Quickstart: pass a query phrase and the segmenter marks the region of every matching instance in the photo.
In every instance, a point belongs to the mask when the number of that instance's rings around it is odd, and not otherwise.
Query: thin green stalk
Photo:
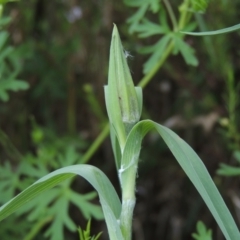
[[[94,154],[105,139],[108,135],[110,131],[109,124],[108,122],[104,127],[103,129],[95,140],[92,144],[88,149],[86,153],[83,156],[80,162],[82,164],[88,162],[89,160]]]
[[[50,222],[53,218],[52,216],[49,216],[45,218],[40,221],[36,224],[35,225],[23,240],[31,240],[35,238],[36,236],[44,226]]]
[[[83,87],[84,92],[85,90],[86,95],[86,99],[90,107],[90,108],[95,115],[97,117],[100,122],[100,124],[101,126],[105,124],[107,120],[107,119],[97,98],[96,99],[96,95],[94,93],[92,85],[88,84],[85,84]]]
[[[171,5],[168,0],[163,0],[164,3],[168,12],[170,18],[173,26],[174,31],[176,31],[178,28],[178,26],[176,18],[172,8]]]
[[[133,213],[135,206],[136,201],[135,197],[135,193],[134,196],[132,198],[126,199],[122,199],[122,208],[120,220],[122,234],[123,234],[125,240],[131,240],[132,238],[132,225]]]
[[[173,46],[174,46],[172,41],[171,41],[166,48],[163,54],[161,59],[159,61],[152,69],[148,74],[144,76],[138,84],[138,86],[144,88],[150,81],[162,66],[163,64],[169,56],[170,55],[172,50],[173,50]]]
[[[181,12],[178,26],[178,30],[182,30],[186,23],[188,21],[191,14],[189,14],[190,12],[188,11],[190,3],[190,0],[185,0],[182,5],[181,4],[179,11],[180,9],[180,13]]]

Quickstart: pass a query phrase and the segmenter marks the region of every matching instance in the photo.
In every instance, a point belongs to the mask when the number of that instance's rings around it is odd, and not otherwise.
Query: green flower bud
[[[108,78],[108,86],[105,86],[105,97],[109,119],[114,128],[119,141],[121,147],[121,143],[125,142],[126,138],[126,135],[134,124],[139,121],[141,113],[142,103],[142,93],[141,88],[134,86],[128,65],[126,59],[119,34],[116,25],[114,25],[111,44],[110,53],[109,71]]]

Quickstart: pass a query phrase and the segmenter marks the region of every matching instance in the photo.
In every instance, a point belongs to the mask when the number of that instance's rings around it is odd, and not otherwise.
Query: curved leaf
[[[138,159],[141,147],[142,140],[146,133],[153,129],[157,130],[175,157],[178,162],[200,194],[203,199],[217,222],[227,240],[240,240],[240,233],[231,215],[220,194],[206,168],[201,160],[189,145],[171,130],[150,120],[144,120],[134,126],[128,136],[124,151],[121,165],[120,178],[123,186],[127,185],[129,189],[134,190],[136,184],[132,182],[132,174],[136,175]]]
[[[199,32],[189,32],[181,31],[181,33],[188,34],[186,35],[201,36],[207,36],[221,34],[227,33],[238,30],[240,29],[240,24],[236,24],[238,25],[234,25],[234,26],[222,29],[213,31]]]
[[[5,218],[39,194],[42,192],[55,186],[63,181],[72,177],[75,175],[79,175],[86,179],[96,190],[98,192],[103,211],[108,229],[108,232],[111,240],[123,240],[122,234],[119,226],[118,221],[120,214],[121,208],[121,204],[118,196],[116,192],[111,183],[103,172],[96,167],[85,164],[79,165],[74,165],[62,168],[55,171],[45,176],[36,182],[0,208],[0,221]]]

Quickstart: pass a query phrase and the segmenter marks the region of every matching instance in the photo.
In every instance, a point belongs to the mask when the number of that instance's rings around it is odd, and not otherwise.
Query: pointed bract
[[[108,77],[108,86],[105,87],[105,97],[109,119],[115,131],[119,141],[120,147],[123,144],[125,144],[126,136],[129,130],[129,126],[133,126],[137,122],[139,121],[141,113],[141,108],[140,110],[141,103],[139,103],[141,97],[139,98],[135,88],[133,82],[128,65],[126,59],[119,34],[116,25],[114,25],[112,36],[111,46],[110,51],[109,72]]]

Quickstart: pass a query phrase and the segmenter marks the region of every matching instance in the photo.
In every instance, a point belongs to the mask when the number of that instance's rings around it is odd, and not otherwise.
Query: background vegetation
[[[164,23],[172,29],[174,25],[167,7],[166,1],[139,1],[135,5],[134,1],[94,0],[83,1],[77,0],[62,1],[58,0],[23,0],[16,3],[9,3],[4,10],[4,15],[11,19],[1,18],[0,50],[1,75],[0,84],[0,204],[4,203],[35,180],[56,168],[76,163],[81,163],[83,155],[102,130],[107,122],[103,91],[103,87],[107,81],[108,57],[113,22],[117,24],[123,41],[124,47],[130,54],[128,61],[136,84],[147,74],[155,63],[147,60],[155,53],[162,55],[156,44],[165,33],[158,35],[146,33],[151,23],[159,24],[159,16],[167,16],[160,19],[161,27]],[[239,200],[239,172],[240,153],[239,104],[240,52],[238,46],[240,31],[227,34],[208,37],[185,36],[185,41],[191,49],[187,57],[182,54],[171,55],[153,77],[143,90],[144,108],[143,118],[148,117],[173,129],[193,147],[204,162],[239,224],[240,219]],[[209,212],[200,197],[158,136],[150,133],[144,143],[139,172],[137,195],[137,202],[134,218],[134,238],[139,240],[152,239],[192,239],[191,235],[195,230],[196,222],[201,219],[213,232],[213,239],[222,240],[222,236]],[[101,239],[107,239],[104,223],[96,220],[103,218],[96,195],[84,181],[78,179],[73,182],[69,181],[57,188],[49,196],[48,192],[11,217],[1,223],[0,239],[44,239],[78,239],[77,226],[85,226],[88,218],[92,218],[92,230],[94,234],[103,231]],[[192,21],[196,26],[195,31],[204,31],[224,28],[238,23],[240,3],[236,1],[219,0],[210,2],[204,14],[196,13],[202,10],[193,12]],[[103,170],[117,184],[113,156],[107,137],[88,162]],[[176,16],[182,1],[175,0],[171,6]],[[142,2],[148,3],[144,22],[141,13],[144,9]]]

